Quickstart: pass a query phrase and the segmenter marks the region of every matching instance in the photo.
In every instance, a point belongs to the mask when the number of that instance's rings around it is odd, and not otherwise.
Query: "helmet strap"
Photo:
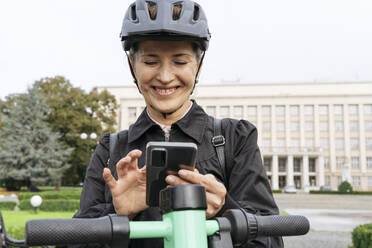
[[[139,88],[137,79],[136,79],[133,68],[131,61],[127,52],[126,50],[125,53],[127,57],[128,62],[130,69],[130,71],[132,75],[134,82],[135,83],[140,94],[142,94]]]
[[[201,66],[202,65],[205,54],[205,51],[204,51],[201,58],[198,68],[197,72],[195,77],[194,84],[193,88],[190,94],[190,95],[193,94],[195,87],[198,82],[198,78]]]

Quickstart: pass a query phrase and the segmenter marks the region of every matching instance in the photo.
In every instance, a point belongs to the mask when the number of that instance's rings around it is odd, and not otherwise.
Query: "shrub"
[[[350,183],[346,181],[343,181],[338,187],[338,191],[341,192],[353,192],[353,189]]]
[[[16,206],[16,202],[4,201],[5,202],[0,202],[0,210],[14,210],[15,206]]]
[[[367,224],[361,225],[355,228],[352,233],[352,238],[353,246],[356,248],[372,248],[372,222],[371,224]]]
[[[279,190],[272,190],[272,193],[282,193],[284,191],[281,189],[277,189]]]
[[[42,192],[35,193],[29,192],[23,192],[17,196],[20,201],[24,200],[28,200],[34,195],[39,195],[41,196],[43,200],[79,200],[81,195],[81,192],[79,191],[60,191],[62,192],[54,191],[46,191]]]
[[[353,195],[372,195],[372,191],[357,191],[347,192],[331,191],[322,191],[316,190],[312,190],[311,189],[310,194],[336,194]]]
[[[80,201],[78,200],[43,200],[42,204],[40,205],[39,209],[43,211],[47,211],[51,212],[56,211],[77,211],[79,208]],[[33,206],[31,204],[29,200],[21,200],[19,204],[19,208],[22,210],[33,210]]]

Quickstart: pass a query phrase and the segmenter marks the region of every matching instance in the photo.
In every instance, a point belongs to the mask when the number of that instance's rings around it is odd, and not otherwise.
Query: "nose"
[[[175,75],[171,67],[171,66],[166,63],[164,63],[159,69],[158,73],[157,74],[157,80],[165,84],[169,83],[173,81],[175,77]]]

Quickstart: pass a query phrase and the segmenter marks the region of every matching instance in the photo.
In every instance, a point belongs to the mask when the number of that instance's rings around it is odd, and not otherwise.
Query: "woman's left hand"
[[[170,175],[166,177],[166,181],[169,185],[176,186],[174,185],[195,184],[199,184],[204,186],[206,190],[207,206],[206,215],[208,219],[214,217],[221,209],[225,203],[226,191],[225,185],[217,181],[213,174],[209,174],[203,175],[199,173],[196,169],[194,171],[184,170],[183,169],[178,171],[178,176]]]

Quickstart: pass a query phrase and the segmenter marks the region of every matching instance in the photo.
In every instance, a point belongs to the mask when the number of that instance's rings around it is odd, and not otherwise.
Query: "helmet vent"
[[[195,3],[194,8],[193,20],[196,21],[199,19],[200,14],[200,10],[199,5],[196,5]]]
[[[182,7],[183,7],[182,2],[177,2],[179,3],[174,3],[173,6],[173,14],[172,16],[173,20],[179,20],[181,15]]]
[[[134,3],[131,7],[131,18],[132,20],[136,20],[137,19],[136,10],[136,6]]]
[[[157,15],[157,6],[155,2],[150,1],[146,1],[148,9],[149,15],[151,20],[155,20]]]

